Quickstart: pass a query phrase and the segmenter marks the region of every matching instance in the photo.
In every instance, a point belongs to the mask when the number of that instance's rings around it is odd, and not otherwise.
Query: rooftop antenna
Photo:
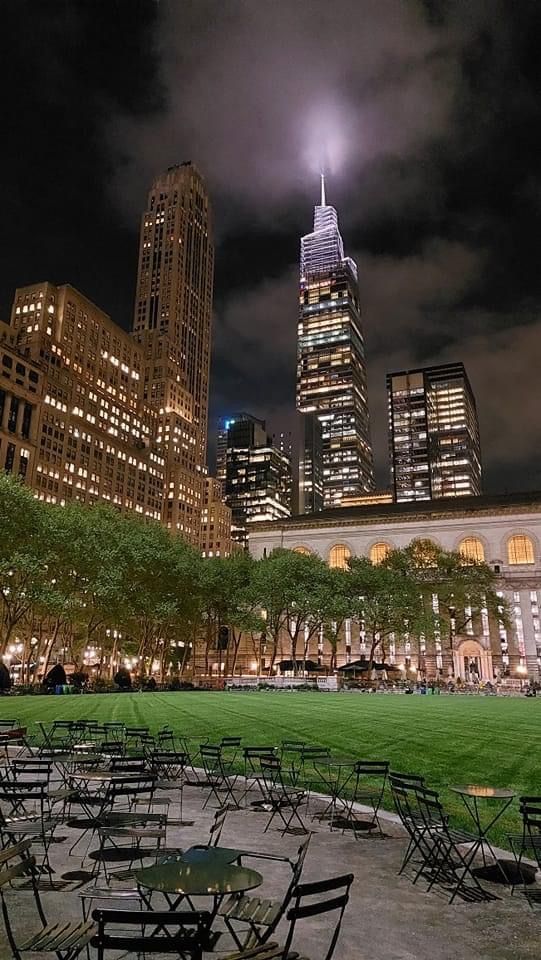
[[[323,171],[322,171],[320,175],[321,179],[321,200],[320,205],[322,206],[326,206],[325,185],[325,175]]]

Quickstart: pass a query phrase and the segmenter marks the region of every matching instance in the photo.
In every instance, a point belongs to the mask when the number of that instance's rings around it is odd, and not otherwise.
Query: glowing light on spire
[[[321,200],[320,205],[325,207],[326,203],[325,186],[325,175],[323,171],[322,171],[320,175],[321,179]]]

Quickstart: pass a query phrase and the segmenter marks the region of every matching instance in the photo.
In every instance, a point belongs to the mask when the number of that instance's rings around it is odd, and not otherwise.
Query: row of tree
[[[46,674],[61,649],[65,659],[81,667],[90,649],[112,676],[124,656],[132,657],[139,673],[148,674],[157,663],[159,673],[185,674],[189,668],[207,674],[219,655],[226,675],[234,673],[242,643],[249,644],[258,663],[264,650],[266,670],[272,671],[278,658],[288,656],[295,666],[306,659],[309,645],[316,635],[324,639],[333,668],[346,618],[357,618],[364,631],[370,660],[386,658],[391,637],[406,634],[411,643],[428,645],[437,638],[451,638],[477,620],[482,609],[500,618],[507,616],[495,589],[494,575],[486,564],[466,561],[460,554],[443,551],[427,541],[414,541],[409,547],[391,552],[379,566],[357,556],[351,559],[347,569],[331,569],[318,556],[278,550],[258,562],[244,552],[225,559],[203,559],[197,551],[159,525],[131,516],[123,516],[108,506],[85,507],[76,502],[58,508],[38,501],[27,487],[7,475],[0,475],[0,652],[5,661],[16,648],[23,681],[34,682]]]

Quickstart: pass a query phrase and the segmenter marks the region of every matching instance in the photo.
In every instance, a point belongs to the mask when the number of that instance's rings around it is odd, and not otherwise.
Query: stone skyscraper
[[[320,203],[315,207],[313,232],[301,238],[300,293],[297,362],[297,408],[305,419],[305,440],[300,452],[301,465],[299,498],[301,512],[311,512],[322,507],[339,507],[344,499],[373,489],[374,483],[367,397],[365,358],[356,263],[345,255],[336,210],[326,203],[324,179],[322,175]]]
[[[141,224],[138,272],[133,332],[145,352],[143,395],[158,415],[158,439],[166,459],[166,491],[163,520],[169,528],[182,534],[194,543],[198,542],[206,457],[214,256],[210,202],[203,179],[191,162],[171,167],[153,182]]]

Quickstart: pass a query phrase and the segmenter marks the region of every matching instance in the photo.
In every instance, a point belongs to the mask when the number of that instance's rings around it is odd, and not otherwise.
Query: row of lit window
[[[507,542],[507,561],[509,565],[518,565],[533,564],[535,560],[534,542],[528,535],[513,535]],[[458,551],[469,560],[480,562],[485,560],[484,546],[478,537],[467,537],[458,545]],[[333,568],[347,569],[349,559],[352,557],[352,552],[346,544],[337,544],[330,549],[329,556],[329,565]],[[379,542],[371,546],[369,553],[369,558],[372,563],[379,564],[386,558],[393,548],[389,543]],[[312,554],[311,550],[304,546],[294,547],[294,552],[305,554]]]

